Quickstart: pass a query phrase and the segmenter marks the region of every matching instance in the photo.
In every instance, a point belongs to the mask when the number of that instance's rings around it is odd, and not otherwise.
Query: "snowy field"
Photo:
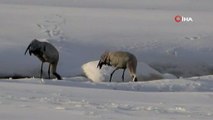
[[[79,78],[66,79],[62,81],[45,80],[35,79],[1,80],[0,89],[0,112],[1,120],[53,120],[64,119],[93,120],[128,120],[130,119],[139,120],[143,119],[148,120],[192,120],[212,120],[213,114],[213,106],[212,102],[213,96],[213,76],[205,76],[207,77],[184,79],[164,80],[144,82],[134,83],[92,83],[87,81],[83,78],[77,77]]]
[[[213,116],[213,74],[213,41],[213,14],[212,0],[179,0],[177,1],[167,0],[58,0],[0,0],[0,68],[0,120],[55,120],[64,119],[93,120],[157,120],[212,120]],[[113,69],[109,67],[105,67],[101,70],[96,69],[97,61],[102,53],[107,50],[122,50],[134,53],[138,59],[138,63],[137,74],[140,82],[135,83],[130,81],[129,73],[126,71],[125,82],[121,82],[121,71],[116,73],[112,80],[112,84],[108,82],[110,73]],[[41,62],[35,56],[23,55],[29,43],[35,38],[45,40],[56,46],[60,54],[60,58],[57,70],[64,80],[60,81],[53,79],[38,79]],[[180,15],[193,18],[193,22],[187,22],[177,23],[173,20],[176,15]],[[48,66],[45,63],[44,71],[46,74]],[[15,77],[24,77],[17,79],[12,79]]]

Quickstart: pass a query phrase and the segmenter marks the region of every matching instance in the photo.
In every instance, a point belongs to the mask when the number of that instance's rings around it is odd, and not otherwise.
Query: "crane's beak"
[[[97,68],[101,69],[103,64],[102,64],[100,60],[97,66]]]
[[[29,49],[31,45],[30,43],[25,52],[25,56],[26,54]],[[29,50],[29,52],[31,56],[31,52]]]

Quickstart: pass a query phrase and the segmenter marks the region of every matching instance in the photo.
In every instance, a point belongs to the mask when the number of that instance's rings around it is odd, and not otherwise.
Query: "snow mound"
[[[85,74],[88,78],[94,82],[107,82],[109,80],[111,72],[115,69],[115,68],[108,66],[103,66],[102,69],[99,69],[97,68],[98,60],[96,61],[91,61],[82,65],[82,69]],[[138,80],[140,81],[144,81],[158,79],[162,79],[163,77],[163,75],[151,67],[147,64],[142,62],[139,62],[137,68],[137,72]],[[117,82],[122,81],[122,78],[121,78],[123,70],[117,70],[114,74],[112,78],[112,81]],[[125,73],[125,81],[132,81],[127,69],[127,71]]]
[[[174,75],[169,73],[164,73],[163,76],[164,79],[176,79],[178,78]]]

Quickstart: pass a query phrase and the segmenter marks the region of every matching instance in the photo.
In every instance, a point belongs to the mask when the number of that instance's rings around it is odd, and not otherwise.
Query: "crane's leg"
[[[138,81],[137,77],[134,77],[133,81],[134,79],[134,82],[136,82]]]
[[[51,72],[58,80],[62,80],[62,78],[56,71],[57,67],[57,63],[52,63],[51,66]]]
[[[124,76],[126,68],[125,70],[124,68],[122,76],[122,80],[124,83]]]
[[[50,70],[51,64],[49,64],[48,71],[48,77],[50,80]]]
[[[112,77],[115,71],[119,69],[120,68],[115,68],[111,74],[110,73],[110,78],[109,82],[111,82]]]
[[[43,63],[45,62],[42,62],[40,72],[40,78],[42,78],[43,72]]]
[[[62,78],[58,73],[54,72],[53,75],[55,75],[58,80],[62,80]]]

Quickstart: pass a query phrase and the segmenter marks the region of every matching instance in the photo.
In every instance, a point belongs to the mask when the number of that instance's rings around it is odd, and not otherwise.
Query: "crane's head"
[[[29,45],[26,50],[25,52],[25,56],[28,50],[30,55],[33,53],[35,55],[41,55],[45,50],[46,49],[44,45],[42,45],[42,42],[41,42],[36,39],[34,39]]]
[[[109,58],[108,60],[109,56],[109,52],[105,52],[105,53],[101,55],[99,62],[97,66],[97,68],[101,69],[103,65],[109,65],[110,63],[109,62]]]

